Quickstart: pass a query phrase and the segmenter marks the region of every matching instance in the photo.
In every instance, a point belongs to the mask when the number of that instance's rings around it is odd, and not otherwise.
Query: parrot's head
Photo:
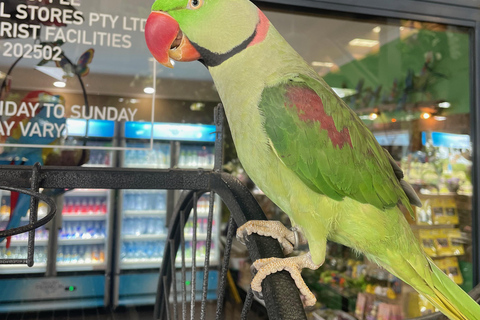
[[[247,0],[156,0],[152,7],[152,12],[147,21],[145,28],[146,43],[153,56],[162,64],[169,67],[173,67],[170,60],[183,61],[201,60],[208,65],[221,63],[223,59],[236,49],[250,45],[263,39],[268,29],[268,21],[255,5]]]

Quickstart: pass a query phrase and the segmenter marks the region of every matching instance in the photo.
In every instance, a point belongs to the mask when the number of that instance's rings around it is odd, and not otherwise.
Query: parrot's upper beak
[[[192,61],[200,59],[200,55],[180,29],[178,22],[171,16],[167,13],[162,11],[153,11],[147,20],[145,28],[145,36],[147,45],[150,51],[157,61],[170,68],[173,68],[170,58],[177,61]]]

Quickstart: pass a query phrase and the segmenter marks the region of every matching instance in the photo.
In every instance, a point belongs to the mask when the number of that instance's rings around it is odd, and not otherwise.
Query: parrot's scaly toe
[[[291,253],[298,244],[299,235],[297,230],[293,231],[287,228],[279,221],[252,220],[239,227],[237,231],[237,238],[240,242],[245,243],[246,236],[255,233],[264,236],[268,236],[277,239],[281,245],[285,254],[287,255]]]
[[[301,275],[301,270],[304,268],[317,269],[322,265],[317,265],[313,263],[310,253],[299,256],[281,259],[282,258],[274,258],[260,259],[254,262],[253,267],[258,271],[251,283],[251,287],[254,292],[262,292],[262,281],[269,275],[284,270],[289,272],[294,280],[298,289],[299,289],[303,301],[305,306],[312,306],[316,304],[316,299],[313,293],[309,289],[305,283]]]

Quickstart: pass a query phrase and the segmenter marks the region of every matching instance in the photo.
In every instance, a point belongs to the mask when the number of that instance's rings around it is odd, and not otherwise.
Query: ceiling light
[[[450,108],[451,106],[451,104],[450,103],[445,101],[445,102],[438,103],[438,107],[443,108]]]
[[[323,67],[332,68],[334,65],[334,63],[328,62],[324,62],[314,61],[310,64],[314,67]]]
[[[427,112],[423,112],[425,113],[422,113],[420,117],[425,120],[429,119],[430,117],[431,119],[431,114]]]
[[[375,33],[380,33],[381,31],[381,27],[380,26],[376,26],[372,31]]]
[[[151,87],[145,87],[144,89],[144,93],[148,94],[152,94],[155,93],[155,89]]]
[[[66,87],[66,83],[63,81],[57,81],[53,83],[54,86],[58,88],[64,88]]]
[[[349,45],[353,46],[364,47],[373,47],[379,44],[379,41],[376,40],[364,39],[357,38],[352,40],[349,43]]]

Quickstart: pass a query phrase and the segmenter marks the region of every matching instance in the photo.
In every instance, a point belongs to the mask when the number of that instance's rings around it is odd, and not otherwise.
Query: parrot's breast
[[[388,243],[392,238],[392,234],[384,230],[394,230],[390,228],[380,228],[378,232],[371,232],[381,225],[386,225],[401,218],[401,212],[395,207],[390,215],[370,204],[363,204],[349,198],[339,201],[333,199],[313,190],[302,181],[299,176],[285,165],[276,154],[265,130],[265,118],[258,106],[265,88],[272,87],[299,74],[314,78],[320,78],[308,65],[278,34],[275,29],[271,27],[265,41],[248,48],[237,54],[218,66],[209,68],[224,106],[226,114],[239,158],[249,176],[263,192],[289,216],[293,224],[301,227],[307,237],[314,262],[322,260],[327,238],[332,239],[359,250],[372,250],[380,244]],[[350,142],[340,130],[338,140],[348,146]],[[355,232],[355,238],[348,235]]]

